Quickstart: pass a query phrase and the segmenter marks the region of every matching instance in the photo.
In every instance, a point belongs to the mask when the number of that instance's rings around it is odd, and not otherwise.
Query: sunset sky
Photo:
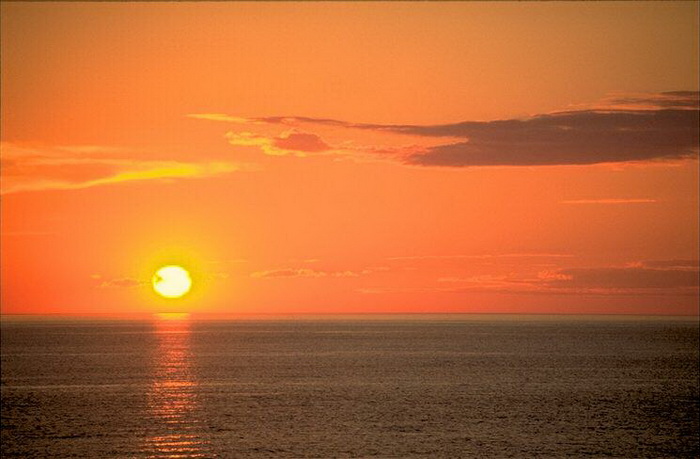
[[[107,3],[2,3],[2,314],[195,312],[235,314],[445,312],[485,313],[698,314],[698,53],[698,2],[370,3]],[[173,263],[191,272],[193,290],[180,299],[162,299],[151,289],[151,277],[158,268]]]

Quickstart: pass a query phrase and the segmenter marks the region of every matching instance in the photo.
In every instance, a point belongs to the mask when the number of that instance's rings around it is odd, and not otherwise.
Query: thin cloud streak
[[[547,253],[506,253],[504,254],[493,254],[467,255],[463,254],[449,255],[427,255],[405,256],[390,257],[388,260],[421,260],[444,259],[481,259],[504,258],[570,258],[575,256],[571,254]]]
[[[629,263],[625,266],[585,267],[575,268],[556,268],[528,274],[515,272],[507,274],[484,274],[465,277],[442,277],[437,279],[437,285],[414,286],[407,290],[402,287],[375,287],[368,289],[362,289],[362,293],[406,293],[411,292],[442,293],[486,293],[509,294],[622,296],[630,295],[643,296],[697,296],[700,292],[700,273],[697,260],[659,260]]]
[[[442,279],[441,282],[464,282],[470,286],[456,290],[463,291],[471,290],[515,293],[589,294],[602,295],[637,294],[676,294],[680,295],[697,294],[700,283],[700,273],[697,268],[692,269],[671,267],[665,268],[652,268],[642,263],[621,267],[599,267],[563,268],[538,272],[536,277],[518,277],[514,275],[502,276],[478,276],[466,279]]]
[[[288,267],[276,269],[257,271],[251,273],[249,277],[256,278],[298,278],[347,277],[354,278],[369,275],[375,273],[388,271],[390,269],[385,266],[373,266],[360,269],[331,270],[325,269],[315,269],[304,267]],[[304,263],[315,263],[320,260],[315,259],[300,260]]]
[[[568,200],[560,201],[560,204],[569,204],[573,205],[582,204],[639,204],[656,203],[659,201],[655,199],[619,199],[612,198],[608,199],[590,199],[572,200]]]
[[[246,123],[250,123],[253,121],[250,119],[237,117],[219,113],[207,113],[203,114],[189,114],[185,116],[187,117],[197,119],[213,121],[225,122],[245,124]]]
[[[632,266],[639,266],[660,269],[674,269],[681,270],[685,269],[692,270],[698,270],[700,267],[700,260],[696,259],[678,259],[674,260],[647,260],[633,264]]]
[[[132,278],[126,277],[124,278],[119,278],[103,280],[98,286],[100,288],[134,288],[149,284],[147,282]],[[99,279],[99,276],[94,279]]]
[[[666,108],[693,110],[700,110],[700,99],[697,92],[691,91],[671,91],[659,93],[614,93],[604,99],[598,103],[585,107],[580,105],[579,109],[584,108],[600,110],[613,109],[618,110],[622,109],[631,110],[654,110]]]
[[[258,278],[309,278],[332,277],[358,277],[362,275],[368,274],[372,271],[367,270],[359,271],[329,271],[304,268],[285,268],[281,269],[252,272],[249,277]]]
[[[45,149],[28,149],[5,143],[1,146],[3,151],[2,168],[2,184],[0,192],[6,194],[29,191],[82,189],[96,186],[133,181],[160,180],[207,177],[224,174],[244,169],[245,166],[230,162],[206,162],[198,163],[174,161],[162,161],[101,157],[86,157],[81,152],[94,153],[94,147],[80,148],[76,147]],[[100,149],[102,153],[109,150]]]

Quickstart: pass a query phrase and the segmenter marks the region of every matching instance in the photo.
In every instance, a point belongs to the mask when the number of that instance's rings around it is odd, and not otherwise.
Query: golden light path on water
[[[148,393],[148,414],[152,421],[152,433],[146,438],[143,449],[149,458],[186,458],[213,457],[209,444],[203,434],[206,430],[201,414],[201,407],[197,392],[199,384],[192,360],[191,343],[191,323],[187,314],[160,314],[154,317],[154,328],[153,333],[157,343],[153,357],[153,374]]]

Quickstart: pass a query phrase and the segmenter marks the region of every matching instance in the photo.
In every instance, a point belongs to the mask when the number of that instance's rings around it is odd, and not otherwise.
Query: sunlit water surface
[[[381,320],[238,321],[225,322],[157,319],[140,322],[112,321],[2,321],[2,457],[232,457],[697,457],[700,453],[698,431],[698,325],[696,321],[640,319],[590,320],[555,318],[532,320],[460,316],[446,318],[385,318]]]

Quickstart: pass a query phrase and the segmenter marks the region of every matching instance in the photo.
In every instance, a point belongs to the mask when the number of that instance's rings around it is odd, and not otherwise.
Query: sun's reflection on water
[[[201,407],[198,398],[198,382],[191,351],[191,322],[187,315],[174,317],[155,317],[153,334],[158,342],[153,357],[153,374],[148,393],[148,414],[152,421],[150,433],[145,442],[144,447],[147,457],[162,458],[193,458],[214,456],[204,435],[206,428],[201,416]]]

